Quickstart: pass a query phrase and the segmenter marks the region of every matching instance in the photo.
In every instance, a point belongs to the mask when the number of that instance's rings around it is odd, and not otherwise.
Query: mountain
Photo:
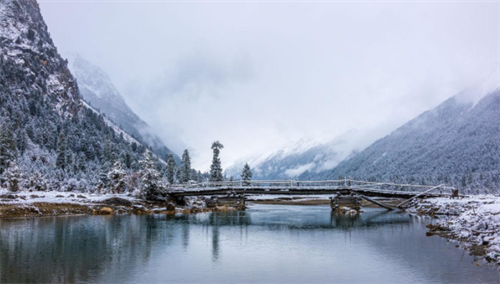
[[[131,110],[115,87],[107,74],[101,69],[85,60],[79,56],[76,56],[70,60],[69,68],[77,80],[81,96],[95,108],[107,116],[112,121],[133,137],[144,144],[150,146],[153,152],[164,158],[168,154],[173,154],[178,161],[179,157],[168,148],[165,145],[160,138],[153,134],[151,127],[146,123]]]
[[[7,65],[12,65],[13,70],[5,74],[9,83],[19,87],[11,91],[18,92],[26,88],[34,87],[53,105],[58,113],[67,116],[75,115],[80,109],[81,105],[76,85],[64,59],[59,55],[41,15],[36,1],[24,1],[2,0],[0,4],[0,45],[2,64]]]
[[[361,133],[357,131],[352,130],[326,143],[320,143],[311,139],[302,139],[296,142],[285,145],[278,150],[258,156],[245,158],[237,161],[224,172],[228,176],[239,177],[245,163],[249,164],[252,170],[254,179],[267,180],[284,180],[295,179],[306,173],[317,173],[334,168],[339,163],[353,153],[360,150],[365,146],[355,142],[356,139],[361,139]]]
[[[147,148],[82,100],[77,82],[69,70],[67,61],[60,56],[54,43],[51,38],[36,1],[32,0],[0,0],[0,187],[6,186],[10,189],[81,191],[109,191],[116,181],[110,180],[109,172],[119,173],[119,188],[114,187],[113,191],[132,190],[137,187],[137,172],[140,168],[139,163],[149,152]],[[157,169],[163,165],[155,158]]]
[[[377,141],[365,149],[342,162],[334,169],[317,173],[307,173],[300,175],[301,179],[333,179],[342,176],[348,176],[358,179],[368,179],[382,181],[407,182],[428,184],[445,183],[469,190],[479,190],[483,188],[496,189],[500,186],[500,90],[498,86],[498,73],[494,73],[486,82],[479,87],[467,90],[450,98],[435,108],[425,112],[402,126],[387,136]]]

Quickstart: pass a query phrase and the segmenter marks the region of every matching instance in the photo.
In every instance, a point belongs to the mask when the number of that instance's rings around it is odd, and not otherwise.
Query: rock
[[[176,207],[175,206],[172,202],[169,202],[167,205],[166,210],[172,212],[170,211],[175,211]]]
[[[226,212],[228,211],[228,207],[226,206],[216,206],[214,211],[221,212]]]
[[[113,214],[113,209],[109,207],[104,207],[102,208],[101,208],[99,212],[101,216],[102,215],[108,215]]]
[[[126,199],[115,197],[111,198],[110,198],[103,201],[105,204],[110,205],[128,206],[132,206],[132,202]]]
[[[29,198],[40,198],[40,196],[33,194],[29,196],[31,197]]]
[[[140,215],[147,214],[151,214],[151,210],[150,212],[149,210],[145,208],[135,207],[132,211],[133,214]]]
[[[56,198],[64,198],[64,196],[62,195],[56,195]]]
[[[82,195],[78,195],[75,197],[80,198],[86,199],[87,197]]]
[[[71,194],[67,197],[75,197],[75,195],[73,194]]]

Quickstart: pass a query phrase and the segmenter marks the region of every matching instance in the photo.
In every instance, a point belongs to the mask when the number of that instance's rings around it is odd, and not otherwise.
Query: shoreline
[[[187,198],[185,206],[172,206],[166,202],[145,201],[126,194],[109,194],[105,195],[64,192],[14,192],[0,192],[0,219],[30,218],[60,216],[97,215],[136,215],[159,214],[193,214],[207,212],[218,212],[244,210],[245,206],[220,206],[208,208],[203,198]],[[437,221],[427,226],[427,236],[437,236],[458,242],[458,246],[468,250],[471,255],[480,257],[491,263],[500,265],[500,197],[479,195],[459,199],[441,198],[431,198],[412,201],[404,211],[412,215],[427,216]],[[312,196],[302,197],[255,196],[247,199],[248,203],[254,204],[299,205],[305,206],[330,205],[330,200],[324,197]],[[380,199],[385,203],[393,206],[401,201],[400,199]],[[376,205],[363,201],[362,206],[366,208],[376,208]]]
[[[218,206],[211,208],[207,207],[204,200],[195,198],[186,199],[186,206],[172,206],[166,201],[148,201],[136,198],[130,195],[122,194],[105,194],[107,195],[64,192],[13,192],[0,192],[0,219],[21,218],[31,218],[57,216],[90,215],[130,215],[167,214],[191,214],[216,211],[233,211],[245,209],[241,207],[223,206]]]
[[[491,195],[478,195],[458,199],[442,198],[431,198],[413,202],[409,206],[405,211],[411,214],[430,217],[437,221],[427,225],[428,230],[426,236],[438,236],[458,243],[456,247],[462,247],[469,252],[470,255],[480,257],[489,263],[500,267],[500,197]]]

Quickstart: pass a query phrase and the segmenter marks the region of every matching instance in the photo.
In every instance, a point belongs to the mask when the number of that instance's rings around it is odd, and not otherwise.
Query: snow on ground
[[[423,213],[431,212],[437,215],[454,215],[440,225],[447,228],[460,240],[464,242],[466,246],[481,245],[485,247],[486,251],[486,257],[500,265],[500,197],[491,195],[478,195],[460,199],[438,198],[432,198],[424,200],[408,210],[408,211]]]
[[[134,197],[123,194],[96,194],[72,192],[46,191],[30,192],[26,191],[12,192],[4,189],[0,189],[0,196],[4,196],[12,195],[16,197],[16,199],[9,199],[3,198],[0,200],[0,204],[27,204],[40,203],[71,204],[84,204],[86,205],[103,201],[110,198],[116,197],[128,200],[132,202],[141,200]]]

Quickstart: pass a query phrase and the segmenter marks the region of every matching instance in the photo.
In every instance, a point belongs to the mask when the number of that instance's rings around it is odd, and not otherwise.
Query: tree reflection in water
[[[329,207],[313,206],[266,206],[253,206],[247,211],[215,212],[192,215],[98,216],[49,217],[34,219],[0,220],[0,282],[42,283],[69,282],[131,283],[142,282],[218,282],[225,278],[227,283],[242,282],[254,280],[266,281],[305,282],[315,279],[321,282],[329,282],[333,277],[348,277],[359,268],[348,265],[352,261],[379,279],[402,279],[408,282],[419,283],[435,280],[452,283],[458,280],[484,279],[485,284],[499,277],[472,264],[467,256],[462,260],[454,255],[462,253],[454,247],[449,248],[441,238],[426,238],[422,219],[383,210],[369,210],[357,215],[330,214]],[[428,274],[438,268],[442,271],[451,271],[445,274]],[[393,266],[398,266],[405,273],[399,274]],[[283,273],[275,273],[274,267],[278,267]]]

